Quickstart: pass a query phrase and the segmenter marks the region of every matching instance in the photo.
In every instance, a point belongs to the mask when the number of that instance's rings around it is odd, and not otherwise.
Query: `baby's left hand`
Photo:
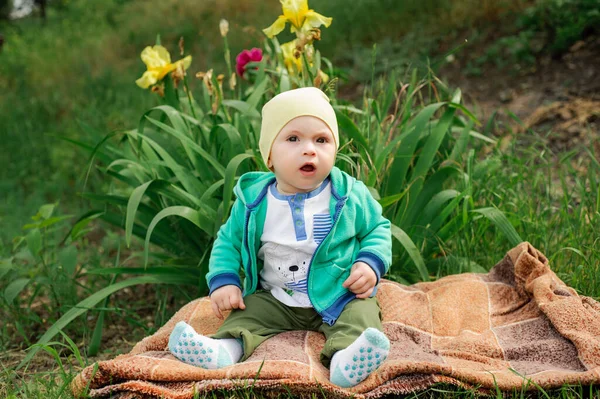
[[[374,271],[368,264],[358,261],[352,267],[350,276],[343,282],[343,287],[349,289],[352,293],[357,294],[356,297],[361,299],[368,298],[372,293],[377,281],[377,277]]]

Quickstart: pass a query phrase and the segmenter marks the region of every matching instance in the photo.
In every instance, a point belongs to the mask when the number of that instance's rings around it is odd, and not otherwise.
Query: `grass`
[[[495,149],[486,156],[487,162],[496,165],[475,176],[476,193],[474,197],[478,203],[492,204],[505,212],[521,236],[549,257],[551,267],[567,285],[571,286],[583,295],[600,298],[600,240],[600,166],[597,155],[584,148],[576,148],[566,153],[555,152],[548,143],[552,132],[543,134],[530,131],[523,134],[512,136],[506,150]],[[453,249],[481,265],[491,266],[498,260],[502,248],[508,248],[508,242],[483,219],[480,226],[450,245]]]
[[[194,56],[193,72],[210,69],[224,71],[217,20],[225,16],[232,24],[230,41],[233,56],[241,49],[260,45],[262,35],[256,28],[268,26],[279,13],[276,1],[239,0],[233,9],[228,2],[166,1],[147,6],[141,1],[109,0],[101,2],[72,1],[66,11],[51,10],[47,24],[42,26],[35,18],[0,27],[8,41],[0,57],[0,74],[8,78],[0,81],[0,115],[5,165],[0,172],[0,191],[5,196],[0,204],[0,255],[10,252],[12,238],[22,233],[21,228],[41,204],[59,200],[62,213],[81,214],[89,205],[76,194],[83,190],[86,155],[63,143],[56,136],[84,139],[88,135],[126,128],[157,101],[132,83],[144,70],[138,53],[160,33],[164,43],[175,43],[183,35],[187,51]],[[582,147],[566,154],[553,151],[550,141],[552,133],[528,132],[517,135],[502,148],[480,148],[476,155],[487,165],[475,173],[473,199],[480,206],[494,205],[507,213],[519,233],[549,257],[553,270],[580,294],[600,299],[600,165]],[[341,6],[342,0],[313,0],[310,7],[334,18],[335,28],[325,31],[318,48],[340,66],[350,85],[368,81],[373,71],[371,64],[372,43],[379,43],[375,74],[415,64],[426,65],[426,57],[434,58],[439,33],[473,24],[491,23],[509,12],[520,12],[532,2],[524,1],[509,2],[465,0],[461,2],[411,1],[354,2],[352,8]],[[0,366],[0,396],[29,398],[70,397],[65,387],[81,367],[99,358],[86,355],[93,333],[93,318],[74,325],[68,336],[80,338],[74,346],[63,340],[46,348],[50,361],[32,366],[32,373],[16,373],[5,356]],[[115,334],[134,341],[155,331],[187,298],[181,292],[172,301],[173,292],[163,288],[149,288],[143,300],[132,301],[132,292],[112,296],[105,324],[125,326]],[[465,257],[488,270],[511,246],[484,217],[466,230],[455,240],[444,244],[447,254]],[[91,269],[111,265],[123,240],[122,234],[108,230],[104,239],[82,243],[82,265]],[[438,386],[408,397],[473,397],[475,392],[445,386]],[[549,397],[574,398],[593,396],[585,386],[549,391]],[[92,170],[87,186],[104,191],[108,183]],[[15,341],[1,328],[4,353],[12,353]],[[460,266],[446,264],[440,275],[461,272]],[[109,348],[102,356],[111,357],[117,354]],[[98,278],[96,285],[108,284],[108,279]],[[431,35],[423,34],[422,27],[430,29]],[[517,391],[512,397],[526,397]],[[393,5],[395,13],[387,12]]]
[[[487,169],[487,174],[478,176],[474,196],[477,202],[493,204],[507,212],[520,233],[549,257],[552,267],[563,281],[574,288],[582,295],[600,298],[600,287],[598,279],[600,261],[598,221],[600,217],[599,207],[600,167],[584,155],[579,162],[575,154],[560,154],[551,152],[546,137],[529,132],[519,139],[514,139],[505,150],[481,148],[478,152],[480,158],[487,159],[497,167]],[[29,374],[25,377],[7,368],[4,372],[5,385],[0,391],[8,397],[20,397],[35,398],[58,397],[64,384],[74,377],[81,366],[73,348],[63,350],[62,367],[53,366],[56,370],[52,372],[43,371]],[[468,257],[487,269],[501,258],[509,247],[508,242],[495,232],[484,218],[477,227],[465,232],[454,242],[446,243],[449,254]],[[573,398],[593,397],[589,387],[567,386],[560,389],[541,391],[534,395],[515,391],[510,397],[520,398],[528,397]],[[422,398],[437,397],[468,398],[477,396],[475,391],[459,389],[455,387],[440,385],[407,397]],[[116,300],[113,306],[137,313],[126,296]],[[156,309],[156,327],[164,322]],[[90,364],[94,359],[87,359],[82,354],[84,364]]]
[[[0,204],[0,219],[5,227],[0,232],[0,254],[8,253],[11,238],[18,234],[23,221],[44,203],[60,200],[61,210],[78,213],[88,205],[76,195],[83,190],[85,155],[56,138],[61,136],[83,140],[95,131],[106,132],[130,127],[130,123],[158,101],[132,84],[145,70],[138,56],[144,47],[154,43],[157,33],[176,55],[175,45],[182,36],[185,40],[186,52],[194,56],[191,73],[215,68],[215,72],[226,71],[217,23],[221,17],[231,21],[229,40],[233,57],[244,48],[260,46],[264,37],[259,29],[273,22],[281,11],[278,1],[238,0],[233,7],[231,1],[196,2],[191,0],[152,2],[133,0],[110,0],[91,3],[79,0],[69,2],[66,7],[49,9],[46,23],[32,17],[12,23],[0,22],[0,30],[6,39],[0,56],[0,89],[4,95],[0,99],[0,117],[3,134],[2,158],[6,166],[0,170],[0,191],[8,194]],[[342,0],[313,0],[310,6],[335,19],[317,47],[340,67],[340,73],[352,82],[367,82],[371,76],[371,55],[373,43],[378,43],[378,58],[376,72],[417,65],[427,67],[427,57],[435,57],[436,42],[443,33],[465,26],[465,21],[490,21],[507,10],[523,9],[525,2],[498,2],[486,0],[482,6],[473,0],[458,2],[432,0],[397,2],[388,0],[375,3],[363,0],[354,2],[352,8],[345,7]],[[93,173],[87,187],[101,187],[104,183]],[[191,81],[192,91],[198,83]]]

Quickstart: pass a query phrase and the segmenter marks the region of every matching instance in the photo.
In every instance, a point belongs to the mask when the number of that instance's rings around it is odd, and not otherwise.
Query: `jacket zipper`
[[[245,269],[246,275],[246,279],[248,279],[250,283],[249,286],[249,290],[244,289],[244,292],[251,291],[253,286],[252,265],[252,257],[250,253],[248,242],[248,227],[250,215],[251,210],[246,209],[246,215],[244,229],[244,244],[246,251],[248,255],[248,263]]]
[[[347,198],[341,199],[341,203],[336,204],[336,210],[334,216],[333,222],[331,228],[327,234],[315,250],[311,259],[309,266],[307,278],[308,283],[310,283],[310,275],[311,273],[313,260],[315,259],[316,255],[322,244],[326,241],[338,220],[341,210],[345,204]],[[310,284],[307,284],[307,293],[309,300],[319,315],[323,316],[321,312],[318,311],[314,305],[313,301],[310,294]],[[323,318],[323,321],[329,323],[331,320],[331,318]]]

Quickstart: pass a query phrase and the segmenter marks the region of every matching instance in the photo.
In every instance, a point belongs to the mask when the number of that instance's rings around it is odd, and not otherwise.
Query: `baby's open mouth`
[[[303,166],[300,169],[307,172],[311,172],[315,170],[315,166],[311,164],[307,164]]]

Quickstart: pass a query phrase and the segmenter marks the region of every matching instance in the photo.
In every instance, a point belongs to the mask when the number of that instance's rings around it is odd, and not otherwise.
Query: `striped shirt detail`
[[[318,245],[322,242],[328,233],[332,226],[332,220],[330,214],[313,214],[313,226],[314,240]]]
[[[302,279],[302,280],[295,282],[286,282],[285,285],[288,288],[293,291],[299,292],[305,294],[309,293],[308,292],[307,287],[307,279]]]

